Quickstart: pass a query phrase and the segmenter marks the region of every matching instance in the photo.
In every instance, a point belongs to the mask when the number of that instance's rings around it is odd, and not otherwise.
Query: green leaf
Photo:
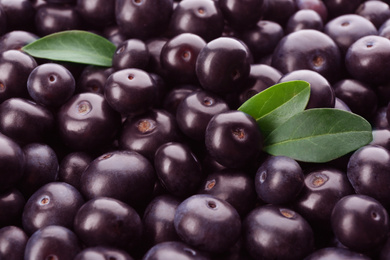
[[[276,128],[281,125],[292,116],[304,110],[308,102],[310,95],[310,86],[309,82],[297,80],[298,81],[291,81],[277,84],[272,86],[250,98],[237,109],[254,117],[264,137],[269,134]]]
[[[268,153],[272,155],[284,155],[300,161],[321,163],[329,161],[337,158],[355,150],[367,144],[372,141],[372,131],[370,123],[363,118],[355,114],[341,110],[325,108],[309,109],[297,114],[276,129],[265,139],[263,149]]]
[[[112,58],[116,50],[116,46],[108,40],[96,34],[85,31],[75,30],[69,30],[48,35],[33,42],[23,47],[22,50],[30,55],[34,57],[47,59],[57,61],[62,61],[79,63],[91,65],[110,67],[112,64]]]

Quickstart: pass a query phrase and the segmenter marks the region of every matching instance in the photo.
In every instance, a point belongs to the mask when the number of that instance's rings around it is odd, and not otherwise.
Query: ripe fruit
[[[180,198],[184,198],[195,193],[204,177],[200,163],[189,147],[185,144],[173,142],[169,142],[160,146],[157,150],[154,157],[154,166],[158,178],[164,188],[171,194]]]
[[[74,222],[74,228],[75,232],[85,245],[89,247],[96,246],[110,246],[123,249],[133,249],[141,237],[142,233],[142,225],[140,217],[136,211],[131,207],[129,205],[112,198],[102,197],[98,197],[90,200],[83,204],[76,214]],[[94,223],[92,226],[89,224]]]
[[[332,82],[338,78],[341,70],[341,58],[339,49],[335,42],[327,35],[319,31],[310,29],[306,30],[300,30],[285,36],[281,40],[278,44],[272,56],[272,61],[271,65],[285,74],[296,70],[305,69],[312,70],[324,76],[328,81]]]
[[[83,172],[80,179],[80,191],[86,199],[91,199],[101,197],[110,197],[121,201],[133,206],[144,205],[151,195],[153,190],[155,179],[155,172],[151,163],[145,157],[138,153],[133,151],[126,151],[118,150],[116,151],[108,152],[94,159]]]
[[[73,76],[70,71],[63,66],[58,64],[52,63],[47,63],[38,66],[31,72],[28,78],[27,84],[27,88],[30,95],[36,102],[45,105],[49,107],[59,107],[69,99],[73,94],[75,90],[75,80]]]
[[[148,73],[143,70],[132,68],[128,68],[117,71],[111,74],[106,81],[104,89],[104,97],[106,102],[116,111],[125,116],[139,114],[143,113],[152,107],[155,100],[154,96],[156,91],[156,86],[154,80]]]
[[[233,92],[238,90],[239,85],[248,77],[250,69],[250,55],[246,46],[240,41],[236,39],[228,37],[220,37],[207,43],[205,47],[200,52],[196,64],[196,74],[201,85],[206,90],[220,94]]]
[[[211,157],[224,166],[234,168],[241,168],[248,165],[251,162],[260,154],[262,143],[262,137],[255,120],[250,116],[240,111],[228,111],[216,115],[210,120],[207,126],[205,134],[205,142],[207,150],[210,153]]]
[[[0,259],[107,259],[289,259],[389,259],[390,252],[388,213],[390,203],[387,159],[390,147],[390,87],[387,52],[390,20],[386,20],[389,1],[346,0],[61,0],[0,0]],[[285,92],[273,92],[272,85],[297,79],[307,81],[311,88],[307,111],[297,116],[327,115],[341,109],[340,121],[331,119],[320,129],[329,128],[319,139],[332,137],[319,146],[298,135],[310,128],[307,134],[316,135],[318,128],[306,120],[284,122],[296,109],[305,107],[309,90],[305,84],[281,84],[292,88]],[[308,163],[277,155],[283,152],[274,147],[286,147],[292,157],[300,153],[312,155],[316,148],[324,148],[325,154],[337,154],[340,149],[328,149],[336,145],[359,143],[362,138],[369,145],[326,163]],[[344,135],[333,135],[333,130],[360,125],[364,131],[346,131]],[[49,33],[73,29],[86,31],[55,34],[42,38]],[[259,102],[242,104],[261,91]],[[105,60],[105,66],[91,65],[93,59]],[[90,42],[91,32],[106,38]],[[358,207],[344,201],[348,198],[358,198]],[[79,65],[71,61],[73,57],[83,57]],[[286,141],[278,142],[281,132],[285,133]],[[274,125],[285,131],[271,131]],[[307,141],[305,150],[298,144]],[[322,120],[317,116],[307,120]],[[354,117],[360,124],[352,124]]]
[[[266,259],[302,259],[313,251],[314,247],[314,235],[312,229],[306,220],[296,212],[290,209],[273,205],[268,205],[255,208],[248,214],[243,223],[244,240],[246,248],[253,258],[257,258],[262,257]]]
[[[79,239],[73,231],[69,229],[62,226],[55,225],[51,225],[35,231],[32,235],[28,240],[26,245],[24,257],[26,259],[47,259],[54,258],[73,259],[81,249],[81,244]]]
[[[390,176],[387,170],[390,164],[390,152],[385,148],[378,146],[367,145],[354,152],[350,158],[348,163],[347,176],[354,189],[357,194],[367,195],[377,200],[386,206],[390,204],[390,196],[388,195],[387,188],[390,182]],[[365,177],[370,175],[370,178]]]
[[[337,202],[333,209],[331,217],[332,229],[338,240],[344,245],[352,250],[355,250],[359,252],[364,252],[374,248],[386,240],[389,229],[389,218],[386,209],[376,200],[371,197],[364,195],[359,195],[355,194],[346,196]]]
[[[23,228],[29,235],[42,228],[47,226],[54,225],[62,226],[71,229],[73,228],[73,221],[76,214],[80,207],[84,204],[84,200],[79,191],[69,184],[61,182],[52,182],[43,186],[32,195],[26,203],[23,212],[22,220]]]
[[[114,138],[118,130],[121,123],[120,114],[111,108],[102,95],[93,93],[83,93],[75,95],[69,100],[61,106],[57,114],[57,125],[59,134],[63,142],[69,147],[76,150],[89,151],[107,146]]]
[[[294,160],[288,157],[280,156],[269,156],[257,170],[255,181],[256,192],[259,198],[265,202],[276,205],[282,205],[294,201],[304,186],[304,175],[301,166]]]
[[[228,111],[229,107],[227,103],[221,98],[215,94],[208,91],[204,91],[200,90],[189,94],[181,100],[177,107],[176,116],[176,120],[179,127],[182,132],[188,137],[194,140],[204,140],[205,136],[205,132],[208,124],[212,117],[220,113]]]
[[[174,219],[174,224],[176,232],[183,241],[191,246],[203,251],[218,253],[226,251],[238,241],[241,230],[241,220],[236,210],[227,202],[210,195],[195,195],[191,196],[182,202],[177,208]]]
[[[368,35],[357,40],[350,46],[346,54],[345,61],[346,68],[348,71],[355,79],[372,84],[382,84],[388,82],[388,70],[387,72],[390,54],[390,40],[381,36],[373,35]]]

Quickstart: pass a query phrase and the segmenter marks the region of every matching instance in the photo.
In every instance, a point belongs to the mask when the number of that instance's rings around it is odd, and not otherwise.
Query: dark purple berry
[[[255,120],[250,116],[240,111],[228,111],[215,115],[208,123],[205,134],[205,141],[206,147],[211,156],[218,162],[226,167],[239,168],[246,166],[251,162],[256,159],[260,153],[262,145],[262,137]]]
[[[176,211],[174,219],[174,225],[177,233],[182,240],[189,245],[194,247],[200,250],[217,253],[226,251],[238,241],[241,231],[241,220],[236,210],[227,202],[210,195],[201,194],[190,196],[179,205]]]
[[[332,212],[331,219],[332,229],[337,239],[345,246],[352,250],[359,252],[363,252],[374,249],[387,239],[387,235],[389,231],[389,217],[385,208],[376,200],[366,195],[355,194],[346,196],[339,200],[334,207]]]
[[[64,103],[74,94],[75,90],[75,80],[73,76],[70,71],[63,66],[55,63],[46,63],[36,67],[30,74],[28,78],[27,85],[27,89],[32,99],[39,103],[49,107],[59,107]]]

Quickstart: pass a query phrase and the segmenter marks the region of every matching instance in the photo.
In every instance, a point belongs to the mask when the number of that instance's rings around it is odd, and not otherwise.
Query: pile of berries
[[[0,259],[50,260],[123,259],[241,259],[317,259],[390,259],[389,219],[390,199],[390,73],[390,1],[368,0],[41,0],[0,0]],[[254,118],[236,109],[252,96],[278,83],[303,79],[311,84],[311,93],[307,108],[336,108],[356,113],[371,123],[373,138],[371,143],[338,159],[322,164],[300,162],[288,157],[267,155],[262,149],[264,138]],[[103,36],[116,46],[111,68],[34,58],[22,51],[22,47],[44,36],[65,30],[84,30]]]

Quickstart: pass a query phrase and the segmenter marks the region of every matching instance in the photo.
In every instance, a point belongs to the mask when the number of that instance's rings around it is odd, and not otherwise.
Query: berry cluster
[[[382,0],[68,0],[0,0],[0,259],[50,260],[63,259],[85,260],[90,259],[221,259],[306,259],[390,259],[390,173],[390,25],[390,0]],[[373,142],[336,160],[320,164],[301,162],[285,156],[270,156],[263,151],[264,138],[254,118],[237,109],[249,98],[275,84],[301,79],[310,83],[310,98],[306,108],[334,108],[357,113],[372,124]],[[36,58],[22,51],[22,47],[50,34],[67,30],[84,30],[103,36],[116,46],[111,68]]]

